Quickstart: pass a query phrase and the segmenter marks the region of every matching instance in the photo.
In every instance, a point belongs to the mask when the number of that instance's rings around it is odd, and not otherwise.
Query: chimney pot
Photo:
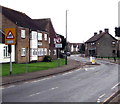
[[[105,28],[107,29],[104,29],[106,33],[109,33],[109,29]]]
[[[100,35],[102,32],[102,30],[100,30],[99,33]]]
[[[97,32],[94,32],[94,36],[97,35]]]

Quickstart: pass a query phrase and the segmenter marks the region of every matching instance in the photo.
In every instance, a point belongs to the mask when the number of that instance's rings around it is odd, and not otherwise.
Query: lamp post
[[[67,64],[67,14],[68,10],[66,10],[66,51],[65,49],[66,53],[65,64],[66,66]]]

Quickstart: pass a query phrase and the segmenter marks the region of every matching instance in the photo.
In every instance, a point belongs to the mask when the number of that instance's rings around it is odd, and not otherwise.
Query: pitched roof
[[[19,26],[32,29],[33,30],[38,30],[38,28],[34,23],[32,19],[24,13],[18,11],[8,8],[1,6],[2,8],[2,14],[9,19],[14,23]]]
[[[104,32],[100,34],[97,34],[93,36],[84,43],[86,43],[95,42],[100,39],[103,35],[108,34],[113,38],[116,40],[118,40],[114,38],[111,34]]]
[[[51,27],[51,29],[52,29],[54,33],[56,33],[53,26],[50,18],[46,18],[42,19],[33,19],[34,23],[38,26],[40,30],[48,32],[50,31],[48,30],[47,30],[47,26],[52,26]],[[49,29],[49,27],[48,28]]]

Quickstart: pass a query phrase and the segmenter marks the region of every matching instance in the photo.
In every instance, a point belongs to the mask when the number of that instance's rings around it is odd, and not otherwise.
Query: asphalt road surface
[[[86,66],[82,68],[74,70],[64,73],[43,78],[21,83],[16,84],[7,86],[3,86],[0,90],[2,90],[3,95],[3,102],[102,102],[106,100],[109,96],[115,93],[118,89],[119,84],[118,75],[118,65],[113,63],[112,63],[105,61],[99,60],[96,62],[100,64],[101,65],[91,66]],[[69,57],[71,58],[80,61],[86,62],[89,61],[89,58],[82,58],[78,55],[74,56]]]

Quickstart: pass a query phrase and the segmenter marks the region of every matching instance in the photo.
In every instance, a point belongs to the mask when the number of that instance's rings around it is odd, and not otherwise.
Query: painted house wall
[[[49,36],[47,32],[40,32],[41,36],[42,35],[41,39],[42,40],[38,39],[38,61],[43,61],[43,59],[45,55],[49,55]],[[39,33],[38,32],[38,34],[39,34]]]
[[[38,36],[36,31],[32,31],[31,33],[30,46],[30,61],[37,61],[38,59],[37,50],[38,52],[38,37],[37,39]]]
[[[10,57],[8,51],[8,45],[7,45],[0,43],[0,55],[1,53],[0,58],[0,63],[5,63],[10,62]],[[12,62],[15,62],[15,45],[12,45],[12,49],[11,56]]]

